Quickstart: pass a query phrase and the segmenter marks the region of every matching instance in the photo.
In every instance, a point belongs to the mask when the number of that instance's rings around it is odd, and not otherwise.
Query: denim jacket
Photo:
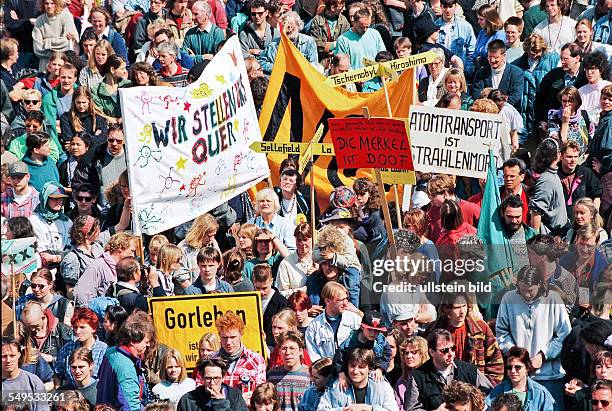
[[[392,387],[386,380],[378,383],[371,379],[368,382],[367,391],[365,399],[365,404],[371,405],[373,411],[399,411],[398,405],[395,399],[395,395]],[[351,405],[355,402],[355,393],[351,384],[344,390],[340,390],[337,380],[325,393],[321,398],[318,409],[323,410],[340,411]]]
[[[552,411],[554,408],[555,401],[552,396],[545,387],[528,377],[527,380],[527,394],[523,408],[525,410]],[[486,398],[486,402],[487,406],[490,406],[496,398],[504,393],[512,390],[511,382],[506,378],[492,390]]]
[[[448,35],[452,37],[447,48],[454,54],[458,56],[464,63],[466,75],[467,78],[471,78],[474,68],[474,54],[476,46],[476,38],[471,25],[467,21],[454,17],[454,20],[450,26],[450,33],[447,33],[443,28],[445,23],[442,18],[438,18],[435,23],[440,29],[439,34],[438,43],[446,46],[446,36]]]
[[[299,32],[298,37],[294,43],[297,48],[310,63],[318,63],[318,58],[317,47],[314,39],[307,35],[300,33]],[[257,58],[265,74],[271,74],[278,50],[280,38],[276,38],[265,48]]]
[[[610,28],[610,20],[612,12],[609,12],[608,14],[602,17],[595,23],[593,28],[594,32],[593,41],[604,44],[609,44]]]

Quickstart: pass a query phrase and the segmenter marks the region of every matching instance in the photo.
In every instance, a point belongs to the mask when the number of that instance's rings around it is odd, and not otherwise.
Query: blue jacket
[[[451,26],[451,37],[449,49],[452,53],[458,56],[464,63],[464,70],[468,79],[472,77],[474,68],[474,55],[476,48],[476,38],[472,26],[465,20],[455,18]],[[446,45],[446,37],[447,33],[441,29],[439,33],[438,43],[442,45]],[[442,18],[438,18],[435,22],[436,25],[441,28],[443,27],[445,23]]]
[[[525,411],[550,411],[554,410],[555,401],[552,396],[546,388],[529,377],[527,379],[527,395],[523,409]],[[486,398],[486,404],[490,407],[495,399],[504,393],[512,390],[511,382],[507,379],[505,379],[493,389]]]
[[[379,383],[369,379],[365,399],[365,404],[371,405],[373,411],[398,411],[398,407],[393,389],[389,383],[384,380]],[[355,396],[353,388],[351,384],[344,390],[340,390],[337,381],[323,395],[320,400],[318,410],[327,410],[340,411],[355,403]]]
[[[348,267],[341,271],[338,281],[348,289],[349,295],[349,301],[357,307],[360,305],[360,271],[352,267]],[[323,288],[327,281],[320,270],[315,273],[308,276],[306,281],[307,293],[313,305],[321,305],[323,302],[320,296]]]
[[[307,35],[300,33],[294,44],[306,59],[311,63],[318,63],[318,56],[317,47],[314,39]],[[271,74],[278,49],[280,40],[280,38],[276,38],[256,57],[261,66],[265,74]]]
[[[121,35],[115,30],[111,27],[109,30],[109,34],[104,38],[110,42],[112,47],[116,54],[124,58],[128,67],[129,67],[128,53],[125,41]]]
[[[595,23],[593,28],[594,32],[593,41],[604,44],[609,44],[610,36],[610,20],[612,13],[610,11],[607,15],[602,17]]]
[[[535,104],[536,92],[546,74],[559,65],[560,59],[559,55],[554,52],[550,53],[546,52],[543,55],[533,71],[533,72],[528,71],[529,65],[528,56],[526,52],[520,57],[511,63],[523,70],[524,76],[524,85],[523,92],[520,103],[520,108],[516,108],[520,112],[527,131],[527,135],[531,135],[535,125]]]
[[[593,266],[591,269],[591,275],[589,287],[591,292],[595,291],[601,275],[607,267],[607,260],[601,252],[595,249],[594,262]],[[565,269],[572,273],[575,271],[578,258],[577,251],[574,250],[560,258],[559,263]]]
[[[521,110],[521,100],[524,89],[524,75],[521,69],[516,66],[506,62],[506,66],[499,85],[498,89],[508,96],[508,102],[514,106],[517,110]],[[488,87],[492,87],[492,69],[487,65],[478,71],[475,75],[473,85],[472,95],[474,99],[477,99],[484,88]]]
[[[505,44],[506,38],[504,30],[499,30],[492,35],[490,37],[483,28],[478,34],[476,38],[476,43],[474,55],[474,59],[480,60],[476,68],[482,67],[483,64],[487,64],[487,47],[490,42],[497,39],[504,41]]]
[[[146,384],[144,372],[142,368],[141,360],[133,355],[122,346],[116,346],[108,349],[105,354],[99,370],[99,379],[96,403],[101,404],[108,404],[117,409],[124,411],[139,411],[143,408],[144,400],[148,397],[147,393],[148,389]]]

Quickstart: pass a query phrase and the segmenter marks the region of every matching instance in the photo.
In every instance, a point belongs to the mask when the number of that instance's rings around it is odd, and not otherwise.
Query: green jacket
[[[26,153],[27,149],[26,144],[27,133],[17,137],[11,141],[7,150],[12,153],[20,159],[22,159]],[[53,132],[47,133],[51,136],[50,145],[51,151],[50,158],[56,163],[58,162],[60,155],[62,151],[61,147],[57,141],[57,137],[55,136]]]
[[[56,137],[59,134],[57,128],[57,120],[59,120],[59,116],[57,114],[57,102],[60,97],[60,87],[59,85],[54,88],[49,93],[45,94],[42,100],[41,109],[52,129]],[[75,83],[72,89],[76,89],[79,86]],[[56,141],[60,147],[62,146]]]
[[[121,118],[121,110],[118,91],[111,95],[108,90],[106,83],[103,81],[94,86],[91,91],[93,100],[98,109],[99,109],[106,115],[113,118]],[[131,85],[131,81],[126,79],[121,79],[118,84],[118,88],[128,87]]]

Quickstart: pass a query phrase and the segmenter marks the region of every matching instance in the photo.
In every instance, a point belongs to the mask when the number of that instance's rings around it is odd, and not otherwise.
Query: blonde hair
[[[153,236],[149,242],[148,249],[149,253],[153,253],[153,252],[157,253],[160,251],[161,247],[167,244],[169,244],[169,241],[165,235],[161,234],[157,234]]]
[[[39,90],[33,89],[24,89],[22,93],[22,97],[23,99],[27,99],[29,97],[36,96],[41,102],[42,100],[42,94]]]
[[[115,52],[111,44],[108,40],[102,39],[97,41],[92,50],[89,57],[87,63],[87,67],[93,72],[91,73],[96,73],[101,74],[99,68],[95,59],[95,51],[100,48],[106,49],[107,53],[107,58],[115,54]]]
[[[124,251],[130,247],[130,242],[137,238],[129,233],[125,232],[121,232],[113,235],[108,242],[105,247],[105,251],[106,251],[112,254],[113,253]]]
[[[404,358],[404,353],[407,349],[412,348],[419,352],[421,362],[418,366],[422,365],[424,363],[429,360],[428,348],[428,344],[426,339],[422,337],[418,336],[409,336],[401,343],[398,352],[402,359],[401,364],[403,373],[405,377],[409,370],[405,363]]]
[[[523,50],[528,53],[529,51],[536,52],[543,52],[541,53],[547,52],[548,46],[544,38],[540,34],[536,33],[531,33],[525,40],[523,44]]]
[[[274,205],[274,212],[280,209],[280,203],[277,194],[270,188],[265,188],[257,192],[256,196],[256,200],[254,206],[255,212],[259,215],[261,210],[259,204],[259,202],[265,199],[271,200]]]
[[[174,382],[169,380],[166,370],[168,363],[170,359],[174,359],[181,368],[181,372],[176,382],[183,382],[187,377],[186,366],[183,358],[180,352],[175,349],[170,348],[163,357],[161,361],[161,366],[160,373],[161,381],[167,381]]]
[[[603,218],[599,214],[594,202],[591,198],[585,197],[575,201],[573,209],[575,215],[575,211],[578,206],[584,207],[588,209],[592,216],[591,223],[597,231],[603,227],[604,223]],[[575,221],[574,224],[574,228],[578,229],[579,227]]]
[[[53,0],[56,6],[56,13],[53,15],[55,16],[59,15],[63,10],[66,6],[66,4],[64,0]],[[41,6],[44,6],[44,0],[41,0]]]
[[[181,248],[173,244],[168,243],[163,245],[159,250],[157,262],[157,268],[164,272],[167,275],[173,271],[172,266],[177,260],[181,258],[183,254]]]
[[[340,296],[344,292],[348,297],[348,289],[341,284],[334,281],[330,281],[325,284],[321,292],[321,298],[323,301]]]
[[[476,100],[472,106],[471,105],[470,111],[475,112],[487,113],[492,114],[498,114],[499,110],[498,106],[492,100],[488,99],[481,98]]]
[[[211,214],[207,213],[206,214],[199,216],[194,222],[191,228],[185,237],[185,242],[191,247],[196,249],[200,249],[206,245],[202,243],[202,240],[205,235],[210,233],[219,229],[219,224],[217,220]]]
[[[326,225],[321,231],[317,239],[317,246],[320,250],[325,251],[330,251],[335,253],[342,254],[345,252],[345,241],[346,237],[340,229],[333,225]]]
[[[444,91],[447,92],[446,87],[446,82],[452,79],[457,80],[461,83],[459,92],[467,92],[467,84],[464,73],[461,69],[456,68],[452,68],[448,70],[444,79],[443,86]]]
[[[199,347],[201,347],[203,343],[207,342],[210,346],[213,351],[219,351],[221,347],[219,336],[216,333],[208,332],[204,334],[203,334],[199,341]]]
[[[285,308],[277,313],[272,318],[272,324],[276,320],[281,321],[286,324],[290,330],[297,331],[298,329],[297,316],[295,312],[289,308]]]

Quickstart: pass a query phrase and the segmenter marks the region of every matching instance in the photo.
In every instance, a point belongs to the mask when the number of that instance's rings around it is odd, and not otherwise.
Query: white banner
[[[130,189],[137,233],[155,234],[191,220],[245,191],[269,175],[269,169],[265,154],[255,153],[248,147],[255,141],[261,141],[261,134],[238,38],[234,35],[208,65],[198,81],[184,88],[162,87],[137,87],[120,90],[120,95],[126,140]]]
[[[486,178],[488,166],[488,153],[489,145],[494,150],[498,167],[510,156],[510,140],[508,127],[501,116],[490,114],[412,105],[410,109],[410,113],[408,121],[414,166],[416,171],[425,172],[440,173],[479,178]]]

